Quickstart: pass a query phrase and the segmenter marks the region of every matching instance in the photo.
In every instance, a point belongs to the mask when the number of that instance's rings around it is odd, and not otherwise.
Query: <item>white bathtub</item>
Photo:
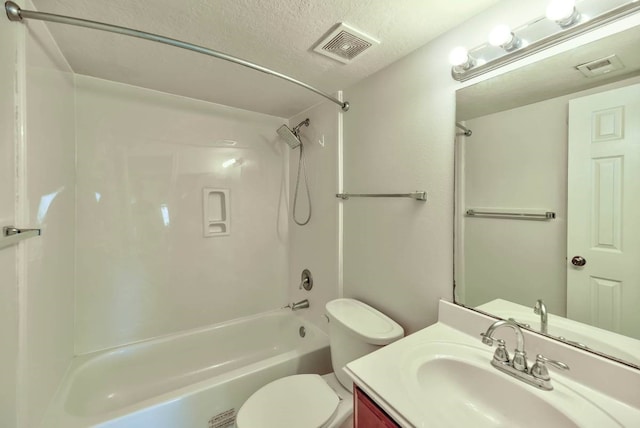
[[[225,428],[233,426],[234,414],[249,396],[260,387],[280,377],[300,373],[327,373],[331,371],[328,337],[316,327],[304,321],[288,310],[279,310],[233,321],[198,330],[130,345],[106,351],[78,357],[74,360],[59,392],[54,399],[42,426],[49,428],[71,428],[93,426],[104,428]],[[303,339],[298,332],[302,325],[307,332]]]

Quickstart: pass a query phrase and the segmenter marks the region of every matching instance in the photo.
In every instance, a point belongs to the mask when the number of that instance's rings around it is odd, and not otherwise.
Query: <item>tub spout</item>
[[[290,306],[292,310],[292,311],[296,311],[302,309],[311,307],[308,299],[305,299],[298,302],[295,302],[288,306]]]

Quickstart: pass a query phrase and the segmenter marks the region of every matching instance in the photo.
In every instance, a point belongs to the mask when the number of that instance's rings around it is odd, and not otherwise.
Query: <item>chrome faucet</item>
[[[288,307],[292,309],[292,311],[296,311],[302,309],[309,308],[310,304],[308,299],[305,299],[298,302],[291,303],[290,305],[285,306],[286,309]]]
[[[524,336],[518,324],[513,320],[500,320],[495,322],[489,327],[485,333],[481,333],[483,343],[492,347],[495,341],[499,345],[494,354],[491,363],[497,369],[529,384],[548,391],[554,389],[551,384],[550,377],[546,364],[548,364],[559,369],[568,370],[569,368],[565,363],[558,361],[548,359],[542,355],[538,354],[534,365],[529,370],[524,347]],[[513,359],[510,359],[509,353],[506,349],[504,340],[493,338],[493,333],[498,329],[505,326],[511,328],[515,332],[517,342]]]
[[[538,299],[533,309],[536,315],[540,315],[541,321],[541,325],[540,332],[544,334],[548,334],[548,315],[546,306],[542,299]]]
[[[497,353],[501,363],[509,363],[515,370],[522,371],[526,371],[528,367],[527,366],[526,353],[524,349],[524,336],[520,328],[514,320],[500,320],[495,322],[489,327],[485,333],[481,334],[483,343],[492,347],[495,339],[492,336],[494,331],[502,327],[510,327],[515,332],[517,343],[514,353],[513,361],[509,361],[508,353],[504,347],[504,341],[498,340],[498,348],[496,352]],[[506,360],[501,356],[506,355]]]

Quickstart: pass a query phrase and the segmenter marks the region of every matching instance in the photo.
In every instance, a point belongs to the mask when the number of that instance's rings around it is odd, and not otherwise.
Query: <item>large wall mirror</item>
[[[632,28],[558,55],[462,89],[457,92],[457,121],[472,131],[470,137],[459,133],[456,139],[456,212],[455,297],[457,303],[503,318],[512,318],[523,326],[578,347],[607,355],[640,369],[640,46],[640,28]]]

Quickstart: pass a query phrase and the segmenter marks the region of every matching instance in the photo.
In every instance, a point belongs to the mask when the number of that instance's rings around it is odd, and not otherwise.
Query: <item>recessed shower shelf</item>
[[[230,189],[207,188],[203,188],[203,237],[225,236],[230,234],[229,201]]]

